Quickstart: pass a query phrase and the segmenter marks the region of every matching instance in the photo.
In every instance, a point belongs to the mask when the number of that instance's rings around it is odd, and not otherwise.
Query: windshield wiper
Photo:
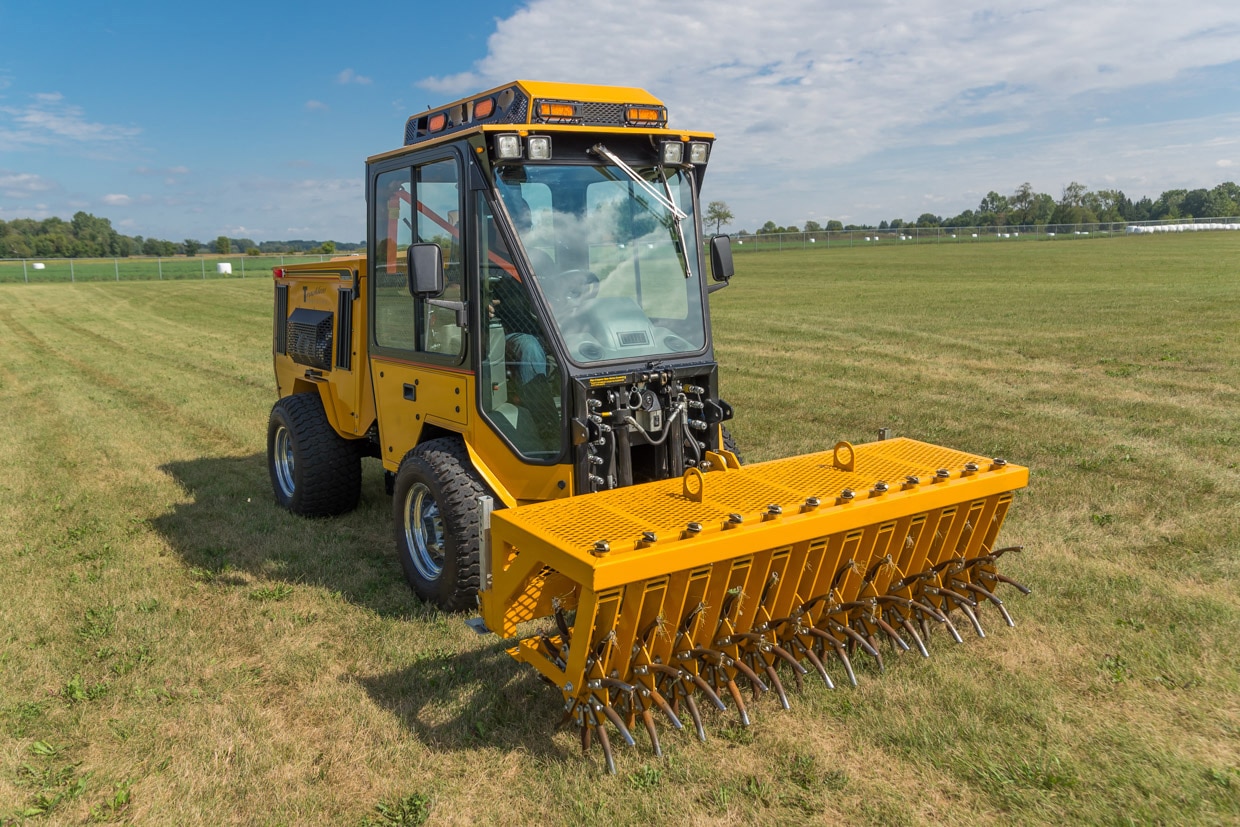
[[[646,193],[666,209],[672,217],[679,246],[678,255],[686,279],[692,277],[687,258],[687,245],[681,222],[689,216],[672,201],[671,188],[661,167],[659,169],[665,192],[661,192],[602,144],[599,143],[590,148],[590,152],[606,159],[617,167]]]

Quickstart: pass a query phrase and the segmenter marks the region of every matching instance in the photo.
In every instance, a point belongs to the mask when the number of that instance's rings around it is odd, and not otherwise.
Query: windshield
[[[632,172],[650,184],[644,188],[620,167],[612,165],[524,165],[498,168],[497,188],[511,217],[571,358],[578,363],[695,352],[705,346],[705,329],[693,212],[692,179],[681,170],[639,165]],[[650,188],[666,195],[667,204],[652,195]],[[668,205],[673,203],[686,217],[680,220]]]

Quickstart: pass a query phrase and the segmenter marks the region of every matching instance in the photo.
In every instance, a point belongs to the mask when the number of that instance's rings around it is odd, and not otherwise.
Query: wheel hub
[[[294,456],[292,439],[289,430],[281,424],[277,430],[274,440],[273,461],[276,479],[281,491],[286,498],[290,498],[295,494],[294,471]]]
[[[404,526],[406,543],[414,566],[420,577],[428,582],[437,580],[442,572],[445,555],[443,522],[438,504],[428,486],[420,482],[413,484],[406,495],[404,511]]]

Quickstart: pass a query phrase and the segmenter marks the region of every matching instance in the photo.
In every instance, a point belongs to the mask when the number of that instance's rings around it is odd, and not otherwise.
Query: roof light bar
[[[580,118],[577,103],[570,102],[539,100],[535,108],[536,116],[540,122],[562,124],[578,122]]]
[[[662,107],[642,106],[629,106],[625,109],[628,126],[664,126],[667,119],[666,108]]]

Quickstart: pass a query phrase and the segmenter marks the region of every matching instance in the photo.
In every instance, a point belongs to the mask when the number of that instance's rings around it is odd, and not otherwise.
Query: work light
[[[695,141],[689,143],[689,162],[696,165],[705,164],[708,160],[710,152],[710,144],[706,142]]]
[[[679,141],[664,141],[660,143],[660,153],[661,163],[665,165],[674,165],[682,163],[684,151],[684,144]]]
[[[551,143],[551,136],[540,135],[538,136],[530,136],[527,140],[527,156],[529,160],[548,160],[552,158]]]
[[[511,133],[496,135],[494,144],[496,157],[501,160],[509,160],[516,159],[521,157],[521,143],[519,135]]]

